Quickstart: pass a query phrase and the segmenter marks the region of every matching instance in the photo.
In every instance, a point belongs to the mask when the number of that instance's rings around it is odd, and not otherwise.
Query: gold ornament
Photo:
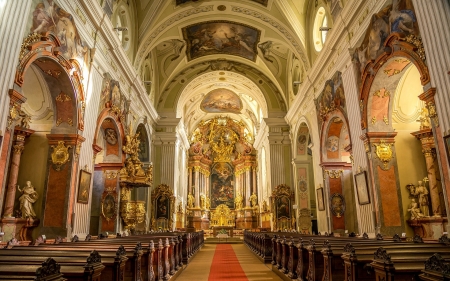
[[[53,153],[51,155],[52,162],[55,166],[56,168],[55,169],[56,171],[60,171],[62,165],[63,165],[69,161],[70,156],[68,150],[68,149],[72,147],[73,146],[69,145],[65,146],[65,142],[63,141],[58,141],[58,145],[56,146],[52,145],[51,148],[53,149]]]
[[[386,141],[381,139],[380,144],[372,144],[375,146],[376,150],[376,154],[379,160],[383,162],[383,169],[386,170],[389,163],[393,157],[392,144],[384,142]]]

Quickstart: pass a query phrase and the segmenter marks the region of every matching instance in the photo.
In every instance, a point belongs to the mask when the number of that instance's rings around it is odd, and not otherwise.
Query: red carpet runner
[[[231,245],[229,244],[218,244],[216,248],[211,267],[209,276],[208,281],[220,281],[224,280],[243,281],[248,281],[248,280],[241,266]]]

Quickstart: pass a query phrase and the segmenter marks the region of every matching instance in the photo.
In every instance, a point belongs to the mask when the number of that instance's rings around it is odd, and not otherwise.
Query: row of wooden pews
[[[46,242],[41,236],[31,245],[23,246],[15,239],[11,240],[0,252],[0,280],[37,280],[46,281],[55,280],[98,281],[102,280],[115,281],[133,281],[174,280],[184,267],[201,248],[204,244],[204,232],[200,231],[191,233],[177,232],[163,232],[113,238],[87,236],[84,242],[75,237],[70,242],[62,242],[62,239],[55,239],[52,244]]]
[[[450,280],[450,243],[445,235],[438,241],[424,241],[418,236],[414,237],[413,241],[407,242],[397,235],[387,238],[379,234],[375,239],[371,239],[365,234],[361,237],[336,237],[329,235],[306,235],[288,232],[260,233],[245,231],[244,236],[244,242],[258,257],[261,261],[272,264],[272,269],[284,280],[314,281],[318,280],[325,281],[337,280],[356,281],[364,281],[383,280],[387,281],[412,280]]]

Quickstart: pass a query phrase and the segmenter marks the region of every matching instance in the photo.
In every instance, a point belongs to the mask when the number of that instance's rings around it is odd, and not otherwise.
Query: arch
[[[115,125],[118,130],[119,136],[118,141],[119,139],[119,147],[121,147],[125,140],[125,131],[122,123],[118,114],[114,112],[112,112],[111,108],[104,108],[100,113],[97,119],[96,128],[94,132],[93,147],[95,146],[99,147],[98,146],[97,144],[99,140],[98,137],[103,123],[106,119],[110,119],[113,120]],[[123,153],[120,149],[120,156],[122,160],[121,163],[125,162],[126,155],[127,154]],[[95,154],[101,151],[94,151],[94,155]]]
[[[67,60],[58,49],[62,44],[54,33],[50,32],[41,34],[33,33],[28,36],[24,41],[22,49],[19,58],[19,64],[16,71],[14,82],[18,87],[14,89],[22,94],[22,88],[26,71],[34,64],[38,66],[43,72],[47,74],[46,79],[57,79],[66,92],[64,94],[74,95],[69,97],[61,96],[65,102],[61,103],[55,102],[55,118],[61,117],[61,123],[68,123],[75,130],[69,130],[73,133],[77,133],[75,129],[84,130],[84,119],[85,95],[81,80],[82,78],[82,67],[76,59],[71,59]],[[54,120],[58,128],[58,120]],[[58,102],[58,95],[54,97]],[[67,101],[69,101],[70,106],[67,106]],[[66,75],[61,75],[63,71]]]
[[[361,127],[363,130],[368,128],[369,117],[367,111],[370,91],[373,83],[379,71],[384,67],[386,62],[392,58],[397,57],[404,57],[413,63],[419,71],[421,83],[424,86],[431,82],[428,68],[424,62],[425,56],[422,42],[418,37],[411,35],[404,37],[398,33],[392,33],[386,40],[384,44],[384,52],[373,61],[371,61],[364,67],[361,75],[360,98],[363,106],[362,111]]]

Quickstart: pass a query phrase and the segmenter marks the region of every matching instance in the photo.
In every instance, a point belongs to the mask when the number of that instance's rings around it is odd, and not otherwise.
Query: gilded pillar
[[[434,139],[431,129],[428,128],[411,134],[421,141],[422,149],[425,158],[427,170],[427,174],[429,186],[429,191],[431,199],[431,208],[433,216],[440,216],[443,214],[444,206],[441,206],[439,187],[437,181],[435,161],[436,153]]]
[[[5,207],[3,217],[8,218],[14,217],[14,205],[16,192],[17,180],[19,172],[20,163],[21,157],[24,147],[26,137],[30,136],[34,131],[29,129],[16,127],[15,131],[14,140],[12,148],[11,159],[11,164],[9,174],[9,178],[6,197],[5,203]]]

